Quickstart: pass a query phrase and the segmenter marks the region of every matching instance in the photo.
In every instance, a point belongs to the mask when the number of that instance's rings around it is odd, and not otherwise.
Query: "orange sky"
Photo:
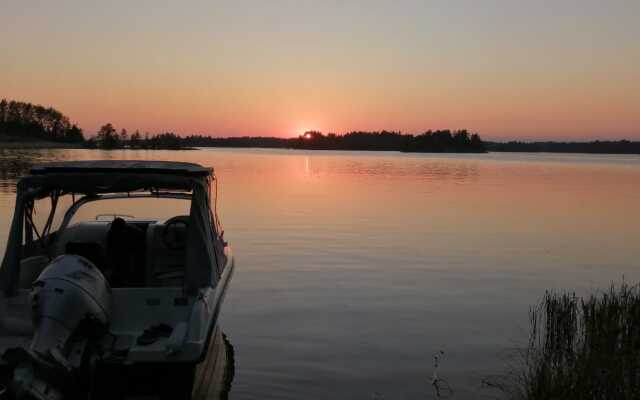
[[[493,139],[545,139],[640,138],[640,23],[640,1],[561,1],[549,4],[496,1],[479,2],[391,1],[330,2],[282,1],[265,2],[256,0],[218,6],[209,2],[195,2],[186,7],[176,2],[107,2],[97,5],[75,0],[52,3],[8,2],[0,14],[0,97],[51,105],[66,113],[90,135],[106,122],[131,130],[222,135],[261,135],[292,136],[309,129],[338,132],[389,129],[416,132],[428,129],[466,128]]]

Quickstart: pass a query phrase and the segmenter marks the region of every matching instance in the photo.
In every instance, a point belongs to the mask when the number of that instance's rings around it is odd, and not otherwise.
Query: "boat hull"
[[[142,363],[130,365],[114,365],[104,364],[99,366],[95,372],[92,399],[133,399],[137,398],[167,400],[171,399],[198,400],[206,400],[227,399],[234,376],[234,363],[233,348],[221,329],[216,326],[210,340],[207,352],[203,360],[199,364],[185,363]]]

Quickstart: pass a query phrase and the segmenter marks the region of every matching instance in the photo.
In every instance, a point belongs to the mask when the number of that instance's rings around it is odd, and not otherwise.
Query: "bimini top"
[[[18,183],[18,193],[34,190],[38,191],[41,196],[57,190],[69,193],[99,194],[113,192],[131,192],[141,190],[193,190],[195,186],[207,187],[214,178],[213,169],[191,163],[159,161],[101,160],[95,161],[77,161],[46,163],[35,166],[30,170],[30,175],[24,176]]]
[[[56,162],[40,164],[31,168],[30,173],[34,175],[39,175],[69,173],[116,173],[159,174],[193,176],[209,176],[213,174],[213,169],[192,163],[163,161],[143,161],[121,160],[96,160],[94,161],[78,161]]]

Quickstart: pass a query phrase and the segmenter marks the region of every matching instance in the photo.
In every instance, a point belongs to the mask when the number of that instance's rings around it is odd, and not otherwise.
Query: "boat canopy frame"
[[[17,185],[16,204],[5,253],[0,269],[0,289],[5,296],[10,296],[17,290],[20,264],[23,251],[23,242],[33,241],[33,222],[31,217],[35,200],[50,197],[52,204],[51,211],[43,230],[38,236],[45,237],[55,215],[58,198],[62,195],[74,195],[74,201],[66,213],[60,228],[65,228],[71,217],[81,205],[91,201],[108,198],[149,197],[164,197],[173,196],[191,199],[185,264],[184,287],[186,294],[194,294],[201,288],[216,285],[222,273],[226,260],[222,230],[216,210],[217,181],[212,168],[206,168],[196,164],[154,161],[76,161],[45,164],[33,167],[28,175],[22,178]],[[79,199],[75,200],[75,195],[81,195]]]

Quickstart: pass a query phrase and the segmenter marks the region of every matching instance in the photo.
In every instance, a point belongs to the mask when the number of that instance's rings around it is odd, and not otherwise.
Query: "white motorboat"
[[[0,398],[52,400],[69,399],[112,399],[134,397],[172,399],[209,398],[230,378],[223,373],[211,372],[223,359],[224,342],[217,321],[234,266],[231,250],[225,241],[216,210],[216,179],[212,169],[189,163],[153,161],[76,161],[38,165],[18,182],[15,211],[0,272]],[[165,202],[181,204],[184,213],[165,217],[129,217],[130,209],[152,214],[159,209],[166,211]],[[91,210],[102,211],[91,216]]]

